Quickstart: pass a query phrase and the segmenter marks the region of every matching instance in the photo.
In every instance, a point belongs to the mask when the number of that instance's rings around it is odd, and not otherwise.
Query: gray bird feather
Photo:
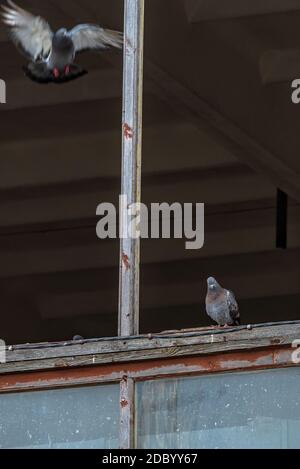
[[[18,48],[29,58],[35,61],[41,58],[45,58],[48,56],[52,46],[53,33],[49,25],[46,20],[39,16],[35,16],[18,6],[11,0],[6,0],[9,6],[2,5],[3,12],[2,17],[3,21],[10,29],[11,38]]]
[[[81,24],[76,26],[68,32],[64,27],[54,33],[46,20],[40,16],[36,16],[18,6],[11,0],[7,0],[8,5],[2,5],[2,20],[9,29],[11,38],[14,43],[17,47],[31,62],[25,69],[26,74],[31,78],[44,83],[51,81],[61,82],[68,81],[82,75],[87,73],[74,64],[76,54],[80,52],[92,50],[102,50],[112,47],[120,49],[123,44],[123,33],[103,28],[98,25],[88,24]]]
[[[214,278],[211,277],[207,279],[208,289],[206,299],[206,310],[209,317],[214,320],[217,324],[221,326],[230,325],[240,325],[240,316],[238,304],[235,297],[234,293],[230,290],[222,288]]]
[[[75,48],[76,53],[85,51],[90,50],[105,49],[109,47],[113,47],[121,49],[123,42],[123,35],[121,32],[105,29],[97,25],[89,24],[81,24],[72,29],[69,34],[73,41]]]

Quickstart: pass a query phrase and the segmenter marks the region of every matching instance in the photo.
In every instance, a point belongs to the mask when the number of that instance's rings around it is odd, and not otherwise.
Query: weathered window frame
[[[127,210],[122,213],[120,252],[119,321],[119,336],[111,339],[88,340],[51,344],[40,344],[10,347],[7,351],[7,361],[0,366],[0,394],[100,384],[120,383],[120,448],[134,448],[135,406],[135,385],[137,381],[170,377],[180,377],[213,373],[270,369],[296,366],[292,359],[292,342],[300,338],[300,321],[237,328],[233,330],[222,331],[198,329],[194,331],[176,332],[139,336],[139,293],[140,239],[127,239],[124,231],[129,222]],[[143,60],[144,16],[144,0],[125,0],[124,81],[123,104],[122,194],[127,196],[128,204],[140,202],[141,192]]]
[[[292,360],[293,342],[300,338],[300,321],[293,322],[241,327],[233,330],[221,331],[203,329],[187,332],[172,332],[145,336],[92,340],[83,341],[77,344],[70,342],[65,343],[16,346],[7,351],[7,363],[0,365],[0,393],[20,392],[101,384],[120,383],[120,449],[134,448],[135,408],[135,383],[142,380],[159,379],[169,377],[199,376],[211,373],[238,372],[281,368],[298,366]]]

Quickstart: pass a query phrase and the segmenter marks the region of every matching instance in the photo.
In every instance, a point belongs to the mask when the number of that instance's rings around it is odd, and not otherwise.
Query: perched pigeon
[[[240,317],[239,308],[233,292],[229,290],[222,288],[218,283],[213,277],[209,277],[207,280],[208,289],[206,299],[206,309],[208,316],[216,322],[220,326],[225,326],[240,325]]]
[[[89,50],[102,50],[109,47],[122,48],[123,40],[123,34],[120,32],[104,29],[97,25],[89,24],[82,24],[75,27],[69,31],[63,28],[54,33],[46,20],[39,16],[35,16],[16,5],[13,1],[7,0],[8,6],[2,4],[2,20],[9,27],[12,40],[21,52],[32,61],[24,68],[25,74],[35,81],[42,83],[48,83],[50,82],[61,83],[72,80],[81,76],[87,72],[77,65],[74,64],[74,60],[77,53]]]

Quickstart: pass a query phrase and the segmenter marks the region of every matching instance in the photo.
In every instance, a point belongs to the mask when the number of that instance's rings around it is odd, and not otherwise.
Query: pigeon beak
[[[216,282],[214,278],[210,277],[207,280],[208,289],[210,290],[214,290],[216,287]]]

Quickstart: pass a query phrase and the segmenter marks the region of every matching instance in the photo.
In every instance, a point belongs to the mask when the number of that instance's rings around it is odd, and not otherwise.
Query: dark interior
[[[284,50],[300,47],[300,0],[242,0],[227,0],[225,11],[223,0],[146,0],[144,124],[142,197],[144,202],[205,202],[205,246],[202,250],[186,251],[183,240],[143,240],[142,246],[140,331],[144,333],[209,325],[204,306],[207,276],[214,275],[224,287],[233,289],[240,304],[242,324],[299,319],[300,295],[300,106],[291,102],[291,80],[300,77],[300,63],[277,64],[263,59],[270,50]],[[37,85],[23,75],[22,67],[26,62],[9,40],[6,30],[0,26],[0,77],[7,82],[7,104],[0,106],[0,289],[1,338],[8,343],[19,343],[66,340],[77,334],[87,338],[117,335],[119,244],[117,240],[100,241],[96,236],[96,206],[102,202],[117,203],[120,191],[122,87],[122,53],[81,54],[77,61],[90,71],[87,76],[65,85]],[[113,29],[123,29],[123,2],[119,0],[16,0],[21,6],[47,18],[53,28],[70,27],[81,22],[95,22]],[[276,244],[276,196],[278,188],[288,195],[287,248],[279,250]]]

